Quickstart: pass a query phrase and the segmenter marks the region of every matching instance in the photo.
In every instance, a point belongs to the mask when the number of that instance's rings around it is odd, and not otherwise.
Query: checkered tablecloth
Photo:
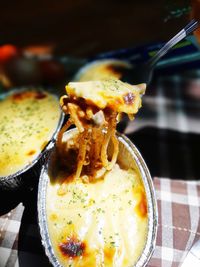
[[[172,180],[164,178],[154,178],[154,183],[156,191],[159,216],[159,224],[155,251],[147,267],[179,267],[187,252],[195,241],[200,239],[200,181],[184,181]],[[35,191],[30,193],[29,203],[25,203],[25,209],[21,202],[15,209],[0,217],[0,267],[45,267],[50,266],[42,248],[40,236],[37,221],[37,211],[36,209],[37,195]]]

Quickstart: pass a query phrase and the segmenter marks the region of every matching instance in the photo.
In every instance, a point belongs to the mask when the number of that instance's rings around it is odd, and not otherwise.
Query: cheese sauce
[[[70,82],[66,87],[66,91],[69,97],[73,97],[74,96],[79,98],[83,98],[88,105],[90,104],[94,105],[100,109],[111,108],[111,110],[117,111],[119,113],[123,112],[129,114],[134,114],[138,112],[138,110],[141,106],[141,97],[144,93],[146,86],[145,84],[134,85],[130,85],[119,80],[108,79],[110,80],[99,81],[77,82]]]
[[[61,265],[68,267],[90,267],[95,266],[99,267],[108,266],[122,267],[134,265],[140,256],[145,245],[148,228],[147,203],[144,188],[139,173],[132,169],[127,170],[123,169],[116,163],[113,169],[105,174],[104,178],[92,183],[84,183],[81,179],[77,181],[70,177],[65,179],[61,184],[58,180],[50,181],[47,190],[47,219],[50,238],[55,253]]]
[[[30,91],[21,91],[10,95],[0,101],[0,176],[3,177],[13,174],[22,169],[33,161],[40,153],[51,138],[57,127],[60,116],[59,100],[53,95],[45,91],[40,91],[32,90]]]
[[[128,62],[124,61],[116,60],[101,60],[94,62],[87,65],[80,70],[77,74],[75,78],[75,80],[82,82],[84,81],[101,80],[113,78],[117,79],[121,79],[123,74],[126,70],[131,68],[131,66]]]

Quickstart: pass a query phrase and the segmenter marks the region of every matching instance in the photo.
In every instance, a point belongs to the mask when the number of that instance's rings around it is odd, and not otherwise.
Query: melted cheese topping
[[[123,71],[131,68],[131,66],[128,62],[117,60],[100,60],[87,65],[84,67],[76,74],[75,80],[82,82],[85,81],[90,81],[110,79],[110,78],[121,79]]]
[[[107,107],[111,108],[114,111],[121,113],[123,112],[129,114],[135,114],[141,106],[141,95],[144,93],[146,86],[145,84],[135,85],[130,85],[119,80],[114,80],[109,80],[99,81],[77,82],[71,82],[66,86],[66,90],[69,97],[83,98],[86,102],[86,104],[91,105],[97,106],[99,109],[103,109]]]
[[[36,91],[24,91],[12,94],[0,101],[0,175],[1,177],[13,174],[22,169],[33,161],[44,148],[51,138],[58,124],[60,113],[59,100],[53,95],[43,91]]]
[[[56,255],[59,261],[62,266],[83,267],[95,266],[100,267],[106,266],[120,267],[131,266],[135,264],[140,256],[144,247],[146,240],[148,224],[146,196],[144,190],[139,174],[135,171],[131,169],[127,170],[123,170],[116,164],[112,170],[106,173],[105,178],[93,183],[83,183],[81,179],[77,181],[71,179],[67,180],[61,185],[55,182],[50,182],[47,189],[47,216],[50,238]]]

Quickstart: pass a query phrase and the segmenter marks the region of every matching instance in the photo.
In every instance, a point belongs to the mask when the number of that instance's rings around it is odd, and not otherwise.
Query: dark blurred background
[[[188,22],[191,11],[190,0],[135,0],[72,0],[8,0],[6,1],[1,1],[0,12],[0,44],[11,43],[20,46],[47,45],[54,49],[58,53],[63,53],[78,56],[87,56],[102,52],[125,47],[131,47],[135,45],[150,43],[156,41],[165,41],[183,27]]]

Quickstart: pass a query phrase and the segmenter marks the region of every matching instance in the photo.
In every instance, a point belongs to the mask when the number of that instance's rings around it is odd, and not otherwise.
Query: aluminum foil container
[[[123,135],[118,133],[117,136],[120,144],[119,148],[119,152],[118,161],[122,163],[126,167],[130,167],[137,168],[141,175],[145,190],[148,204],[148,233],[146,239],[146,243],[141,255],[134,267],[141,267],[146,266],[150,259],[155,247],[158,219],[158,215],[156,198],[151,176],[147,167],[141,155],[137,149],[129,139]],[[54,253],[51,242],[48,230],[48,226],[46,210],[46,200],[47,188],[49,183],[49,179],[48,172],[50,165],[52,156],[55,148],[54,148],[49,151],[49,156],[46,160],[46,164],[43,166],[40,177],[38,191],[38,216],[41,238],[42,236],[42,243],[44,247],[46,255],[48,256],[49,260],[54,267],[61,267],[59,262]],[[73,129],[67,132],[72,133]]]
[[[31,187],[34,186],[36,181],[38,181],[38,177],[40,176],[41,169],[45,161],[46,155],[48,152],[54,145],[56,138],[57,135],[63,124],[65,115],[62,111],[56,128],[50,140],[49,141],[37,157],[38,158],[34,159],[31,163],[27,165],[22,169],[15,173],[8,176],[6,176],[0,177],[0,189],[5,190],[17,190],[23,186],[27,186]],[[4,99],[6,96],[17,92],[17,93],[29,90],[30,89],[35,89],[33,88],[23,88],[19,89],[15,89],[9,92],[10,93],[1,94],[0,99]],[[56,98],[56,93],[55,93],[51,91],[52,95],[54,93]]]

